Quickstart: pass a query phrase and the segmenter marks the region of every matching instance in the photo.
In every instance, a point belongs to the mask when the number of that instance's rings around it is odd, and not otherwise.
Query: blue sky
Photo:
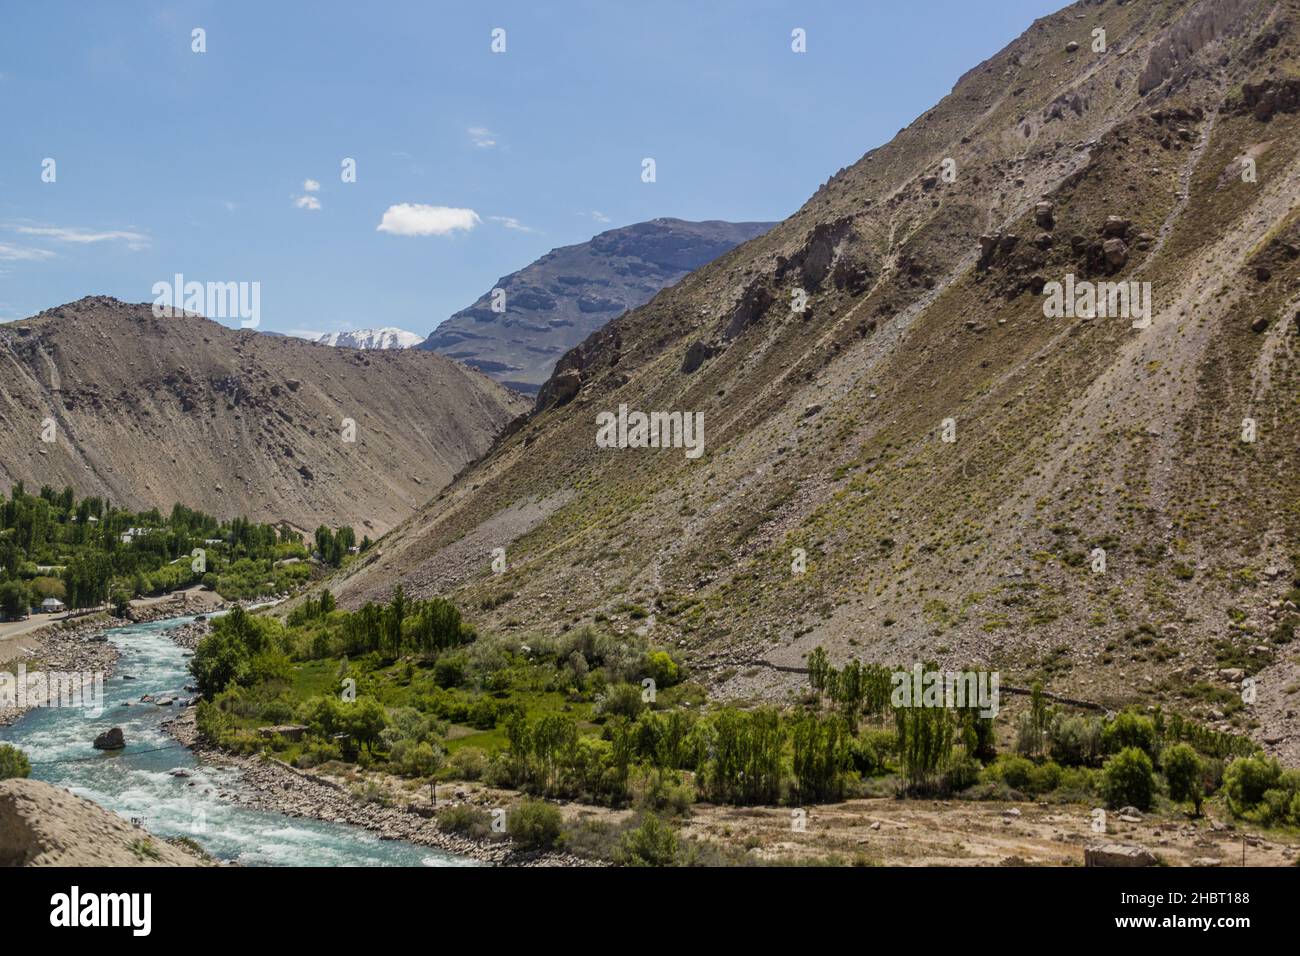
[[[260,282],[262,329],[301,333],[393,324],[423,334],[550,248],[586,240],[601,230],[653,218],[779,220],[796,210],[831,174],[887,140],[945,95],[959,76],[1065,0],[931,0],[927,2],[575,2],[571,3],[315,2],[9,2],[0,36],[0,321],[20,318],[91,293],[151,302],[153,284],[182,272],[187,280]],[[807,53],[791,52],[791,30],[806,30]],[[341,162],[356,160],[356,183],[341,182]],[[656,182],[641,182],[644,157],[656,161]],[[492,30],[505,29],[506,52],[492,53]],[[206,31],[206,53],[191,51],[194,28]],[[44,159],[55,159],[55,182],[42,182]]]

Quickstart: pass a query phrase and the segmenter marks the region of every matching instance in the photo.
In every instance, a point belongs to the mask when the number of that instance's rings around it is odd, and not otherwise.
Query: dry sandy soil
[[[210,865],[209,861],[180,846],[169,844],[85,799],[40,781],[12,779],[0,782],[0,866],[187,866]]]

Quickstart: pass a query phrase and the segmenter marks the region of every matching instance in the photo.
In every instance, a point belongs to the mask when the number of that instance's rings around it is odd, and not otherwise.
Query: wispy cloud
[[[488,216],[490,220],[501,224],[508,229],[528,233],[533,233],[538,231],[531,227],[525,225],[515,218],[507,216]]]
[[[403,236],[443,236],[459,231],[469,231],[482,221],[473,209],[403,203],[390,206],[384,213],[376,231]]]
[[[321,187],[320,182],[313,179],[309,178],[304,181],[303,188],[305,192],[318,192]]]
[[[474,146],[481,148],[490,148],[497,145],[496,134],[484,127],[472,127],[466,130]]]
[[[5,243],[0,243],[0,260],[7,261],[41,261],[56,257],[56,254],[50,251],[36,248],[15,246]]]
[[[296,208],[314,211],[318,211],[322,208],[320,202],[315,196],[307,195],[298,196],[294,201]]]
[[[80,244],[89,244],[105,242],[125,242],[131,250],[147,248],[150,240],[147,235],[132,230],[118,230],[98,231],[76,227],[32,226],[13,226],[12,230],[21,234],[46,238],[59,242],[66,242]]]
[[[593,220],[600,223],[608,223],[611,221],[609,217],[597,210],[593,210],[590,214]]]

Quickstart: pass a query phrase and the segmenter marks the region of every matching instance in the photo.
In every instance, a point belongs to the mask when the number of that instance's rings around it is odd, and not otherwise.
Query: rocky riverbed
[[[0,665],[16,675],[16,667],[23,663],[29,675],[39,670],[45,673],[72,673],[101,675],[105,681],[112,676],[120,654],[104,635],[105,631],[121,623],[101,616],[88,619],[54,624],[35,633],[41,642],[28,659]],[[6,694],[0,697],[0,726],[9,726],[35,704],[30,702],[25,707],[3,706],[8,702]],[[10,691],[16,685],[6,680],[4,691]]]
[[[183,648],[193,651],[201,640],[210,633],[211,628],[209,620],[197,621],[197,620],[166,630],[164,633],[172,642]]]

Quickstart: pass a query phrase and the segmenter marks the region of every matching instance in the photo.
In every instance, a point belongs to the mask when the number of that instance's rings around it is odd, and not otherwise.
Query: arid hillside
[[[763,665],[797,667],[818,644],[834,658],[998,666],[1008,684],[1032,683],[1110,705],[1159,703],[1253,735],[1294,762],[1300,755],[1295,646],[1300,462],[1300,329],[1300,4],[1295,0],[1088,0],[1038,21],[890,142],[833,176],[793,217],[604,327],[566,355],[539,394],[538,411],[336,584],[346,605],[382,596],[401,580],[418,595],[448,594],[481,624],[526,635],[588,624],[650,631],[682,652],[726,696],[781,696],[802,678]],[[598,448],[597,415],[629,411],[703,413],[705,454],[691,459],[679,448]],[[1051,284],[1120,283],[1148,283],[1152,315],[1047,315]],[[1254,676],[1258,698],[1242,705],[1240,681]],[[494,548],[506,549],[505,573],[492,570]]]
[[[71,485],[79,495],[100,495],[137,510],[153,506],[165,512],[178,502],[221,517],[243,515],[263,521],[287,521],[307,531],[321,524],[353,524],[358,535],[383,533],[410,513],[489,446],[496,434],[527,406],[522,398],[462,365],[428,352],[346,350],[226,327],[198,316],[156,318],[148,304],[129,305],[110,298],[91,297],[0,327],[0,491],[21,479],[30,488]]]
[[[213,865],[210,859],[189,847],[166,842],[90,801],[43,782],[25,779],[8,779],[0,783],[0,867],[37,866],[75,867],[194,866]]]

